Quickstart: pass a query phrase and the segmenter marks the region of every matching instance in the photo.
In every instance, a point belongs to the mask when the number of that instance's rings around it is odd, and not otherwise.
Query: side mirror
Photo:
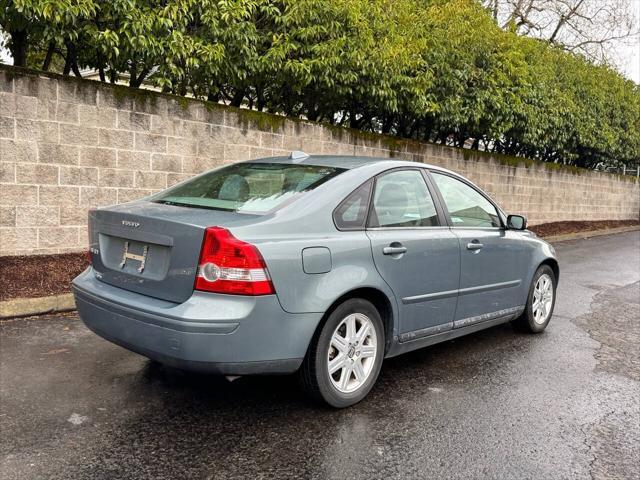
[[[520,215],[509,215],[507,218],[507,228],[515,230],[522,230],[526,229],[527,221],[525,217]]]

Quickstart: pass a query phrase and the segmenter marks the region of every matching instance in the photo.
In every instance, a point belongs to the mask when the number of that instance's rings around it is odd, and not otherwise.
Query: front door
[[[377,177],[372,202],[367,233],[370,239],[376,268],[395,294],[399,308],[399,341],[407,341],[453,328],[460,267],[460,253],[457,238],[445,223],[443,212],[439,214],[422,172],[417,169],[393,169]]]
[[[518,312],[524,304],[528,287],[525,282],[527,264],[525,246],[517,233],[503,228],[496,207],[480,192],[470,185],[457,178],[443,173],[430,172],[440,193],[447,211],[452,231],[459,238],[461,261],[461,271],[459,291],[454,326],[457,328]]]

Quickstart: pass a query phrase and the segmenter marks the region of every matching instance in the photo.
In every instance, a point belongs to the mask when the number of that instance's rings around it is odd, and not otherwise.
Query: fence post
[[[626,164],[623,164],[623,175],[626,175]]]

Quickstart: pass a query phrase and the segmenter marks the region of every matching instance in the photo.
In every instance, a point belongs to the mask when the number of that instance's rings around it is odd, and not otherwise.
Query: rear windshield
[[[238,163],[203,174],[167,190],[154,197],[153,201],[167,204],[214,209],[246,213],[265,213],[276,208],[300,193],[311,190],[344,171],[344,169],[323,166],[268,163]]]

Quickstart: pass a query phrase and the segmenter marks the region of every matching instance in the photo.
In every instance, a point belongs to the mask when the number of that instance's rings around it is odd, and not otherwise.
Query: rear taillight
[[[206,229],[200,257],[195,285],[195,290],[200,290],[221,293],[247,295],[261,295],[274,294],[275,290],[271,281],[264,261],[259,251],[255,246],[237,239],[226,229],[219,227],[210,227]]]

